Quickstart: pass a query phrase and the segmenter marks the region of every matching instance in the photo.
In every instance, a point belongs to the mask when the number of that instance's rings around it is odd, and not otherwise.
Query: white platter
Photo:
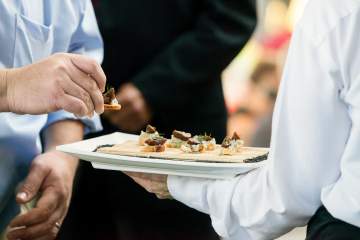
[[[98,146],[108,144],[118,144],[130,140],[136,140],[138,136],[117,132],[115,133],[70,144],[58,146],[57,150],[77,157],[83,160],[91,162],[94,168],[110,170],[136,172],[153,173],[173,175],[218,179],[231,178],[239,174],[242,174],[265,165],[266,161],[254,163],[217,163],[205,162],[183,161],[146,158],[134,157],[115,155],[93,152]]]

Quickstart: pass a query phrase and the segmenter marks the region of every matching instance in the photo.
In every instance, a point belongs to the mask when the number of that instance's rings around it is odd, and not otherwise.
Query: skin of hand
[[[102,93],[105,89],[106,77],[100,65],[94,60],[85,56],[75,54],[61,53],[57,53],[45,59],[33,64],[18,68],[2,70],[2,75],[0,87],[0,96],[4,100],[0,107],[0,111],[5,112],[11,112],[19,114],[42,114],[52,112],[63,109],[78,116],[92,116],[95,110],[100,115],[104,110]]]
[[[46,146],[46,152],[36,157],[33,162],[28,175],[26,179],[20,188],[17,197],[17,202],[20,204],[28,203],[39,194],[39,199],[35,207],[27,213],[18,216],[13,219],[9,226],[8,240],[26,239],[27,240],[51,240],[56,239],[60,227],[67,213],[71,197],[74,177],[78,163],[77,159],[53,149],[58,144],[73,142],[82,139],[84,129],[82,123],[76,121],[66,120],[55,123],[46,130],[44,138],[48,140]]]
[[[117,98],[119,102],[122,106],[123,111],[113,111],[105,112],[104,116],[110,123],[124,131],[131,132],[138,132],[150,121],[151,117],[151,112],[149,107],[140,91],[136,86],[131,83],[127,83],[122,86],[119,90],[117,94]]]
[[[125,174],[132,178],[135,182],[141,186],[146,190],[151,193],[153,193],[160,199],[172,199],[167,184],[167,180],[168,176],[166,175],[155,174],[139,173],[129,172],[125,172]]]

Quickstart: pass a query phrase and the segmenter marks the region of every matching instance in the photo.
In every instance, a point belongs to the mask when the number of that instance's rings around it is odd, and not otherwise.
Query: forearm
[[[8,112],[9,108],[8,110],[7,95],[7,77],[6,79],[7,74],[7,70],[5,69],[1,69],[0,72],[0,112]]]
[[[84,127],[83,123],[77,120],[62,120],[64,121],[59,121],[52,124],[46,129],[44,130],[43,135],[44,145],[46,153],[50,151],[55,151],[56,146],[69,143],[75,142],[83,139]],[[57,153],[63,155],[64,162],[67,166],[71,170],[74,175],[78,164],[78,159],[69,155],[59,152]]]

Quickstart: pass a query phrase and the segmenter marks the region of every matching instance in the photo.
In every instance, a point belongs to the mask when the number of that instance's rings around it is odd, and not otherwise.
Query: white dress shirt
[[[267,166],[230,180],[211,180],[169,176],[168,182],[169,190],[174,198],[190,206],[211,216],[213,226],[219,235],[227,239],[273,239],[298,226],[303,226],[322,204],[335,217],[360,228],[360,0],[310,0],[306,8],[303,17],[293,35],[274,113],[271,149]]]
[[[101,62],[103,54],[102,40],[98,29],[94,12],[90,0],[1,0],[0,5],[0,68],[13,68],[27,65],[49,56],[57,52],[63,52],[83,54],[90,56]],[[41,132],[54,122],[66,119],[74,119],[74,115],[63,111],[41,115],[19,115],[11,113],[0,113],[0,233],[8,223],[19,211],[18,206],[15,201],[15,190],[17,185],[26,175],[33,159],[42,152]],[[96,117],[92,119],[82,119],[88,131],[101,130],[100,118]]]

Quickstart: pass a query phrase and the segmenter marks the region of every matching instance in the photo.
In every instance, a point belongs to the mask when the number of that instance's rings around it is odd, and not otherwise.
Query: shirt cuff
[[[66,120],[80,120],[85,126],[85,135],[91,133],[98,132],[102,130],[102,127],[100,119],[98,115],[96,114],[91,118],[86,117],[80,118],[75,117],[72,113],[67,112],[63,110],[48,114],[48,117],[47,122],[44,128],[46,128],[52,124],[59,121]]]
[[[187,205],[192,208],[204,213],[209,214],[209,210],[207,202],[207,190],[208,184],[213,180],[206,179],[186,177],[172,176],[169,175],[167,185],[168,183],[168,188],[170,193],[173,198]]]
[[[185,204],[190,207],[207,214],[210,215],[212,225],[216,232],[224,239],[228,240],[247,239],[251,239],[249,233],[242,227],[240,225],[234,224],[235,219],[231,215],[231,206],[232,194],[237,182],[240,180],[241,176],[232,179],[224,180],[219,180],[196,178],[173,176],[168,176],[168,188],[170,193],[173,198]]]

